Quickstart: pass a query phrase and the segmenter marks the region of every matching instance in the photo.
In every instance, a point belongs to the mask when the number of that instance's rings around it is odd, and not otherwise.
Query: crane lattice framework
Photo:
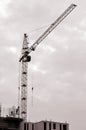
[[[55,20],[48,28],[36,41],[31,47],[28,47],[28,45],[27,34],[24,34],[24,37],[22,51],[22,55],[19,61],[19,63],[20,61],[22,65],[21,78],[21,105],[20,110],[21,116],[24,120],[25,122],[27,119],[27,76],[28,62],[32,61],[31,60],[31,56],[29,54],[33,51],[34,51],[41,41],[47,37],[47,35],[55,29],[57,25],[63,21],[63,19],[69,15],[76,6],[75,4],[71,4],[62,14],[62,15]]]
[[[22,62],[21,66],[22,70],[21,68],[22,72],[21,70],[21,108],[20,106],[21,110],[20,109],[21,112],[21,116],[26,122],[27,118],[27,75],[28,63],[30,60],[30,56],[25,57],[23,58],[21,64]],[[22,55],[24,55],[28,50],[28,44],[29,44],[27,40],[27,36],[28,35],[24,34],[24,39],[22,49]]]

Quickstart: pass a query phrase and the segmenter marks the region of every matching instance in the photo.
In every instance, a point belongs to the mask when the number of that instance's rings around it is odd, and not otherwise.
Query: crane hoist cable
[[[33,97],[34,87],[32,86],[31,90],[32,88],[32,108],[33,106]]]
[[[44,25],[35,29],[31,30],[28,32],[26,33],[29,34],[33,32],[41,30],[49,26],[51,24],[48,24]]]
[[[34,103],[33,99],[34,95],[33,97],[34,89],[34,74],[32,69],[31,69],[32,67],[30,63],[30,69],[28,70],[31,70],[30,73],[29,72],[31,79],[31,104],[33,108]]]

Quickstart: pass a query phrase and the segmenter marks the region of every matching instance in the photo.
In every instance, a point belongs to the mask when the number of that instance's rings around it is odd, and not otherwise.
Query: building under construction
[[[41,121],[39,122],[34,122],[36,123],[28,122],[28,123],[24,125],[24,130],[27,130],[25,129],[30,130],[69,130],[69,124],[68,123],[64,123],[49,121]]]
[[[50,121],[43,121],[32,123],[34,122],[25,122],[27,123],[23,122],[24,121],[20,118],[6,117],[0,117],[0,130],[69,130],[69,124],[67,123],[62,123]]]
[[[0,117],[0,130],[24,130],[23,127],[23,119],[19,118],[7,117]]]

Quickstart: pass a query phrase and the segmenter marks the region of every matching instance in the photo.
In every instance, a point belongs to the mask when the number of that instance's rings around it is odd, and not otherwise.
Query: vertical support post
[[[21,65],[22,63],[21,68],[22,66],[21,75],[21,116],[24,120],[26,123],[27,119],[27,75],[28,63],[27,56],[25,56],[22,60]],[[24,38],[22,50],[22,55],[27,52],[28,48],[27,36],[28,35],[24,34]]]

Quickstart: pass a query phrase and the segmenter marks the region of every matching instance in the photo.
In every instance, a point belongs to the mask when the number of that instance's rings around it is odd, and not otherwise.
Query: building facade
[[[22,126],[24,125],[22,124],[24,124],[22,119],[20,118],[6,117],[0,117],[0,130],[24,130]]]
[[[0,130],[69,130],[69,124],[68,123],[64,123],[49,121],[43,121],[32,123],[34,122],[26,122],[28,123],[22,122],[24,121],[20,118],[6,117],[0,117]]]
[[[41,122],[37,122],[35,123],[29,122],[24,124],[24,130],[69,130],[69,124],[67,123],[62,123],[50,121],[39,121]]]

